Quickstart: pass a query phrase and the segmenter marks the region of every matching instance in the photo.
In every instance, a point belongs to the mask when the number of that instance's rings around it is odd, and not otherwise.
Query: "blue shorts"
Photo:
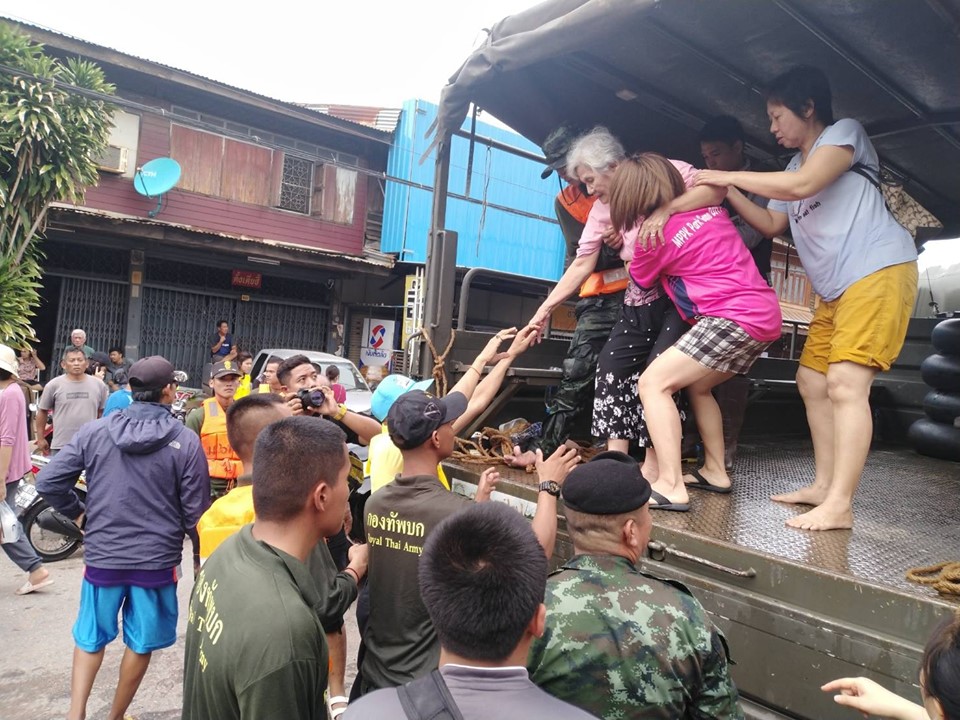
[[[143,588],[131,585],[109,586],[94,586],[85,579],[82,582],[79,614],[73,629],[73,638],[78,648],[89,653],[97,653],[118,636],[118,616],[122,610],[124,644],[133,652],[143,655],[175,644],[178,612],[177,587],[174,583],[158,588]]]

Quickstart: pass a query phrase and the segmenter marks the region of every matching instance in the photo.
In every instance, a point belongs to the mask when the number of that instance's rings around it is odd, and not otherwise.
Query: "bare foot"
[[[823,504],[807,512],[787,520],[786,525],[799,529],[820,531],[840,529],[849,529],[853,527],[853,518],[852,511],[849,506],[836,506]]]
[[[826,498],[827,492],[827,488],[814,484],[804,487],[797,491],[781,494],[771,496],[770,500],[783,503],[812,505],[817,506],[823,503]]]
[[[532,451],[521,452],[519,446],[515,446],[513,450],[513,454],[504,456],[504,462],[509,466],[519,468],[524,468],[536,464],[536,453]]]

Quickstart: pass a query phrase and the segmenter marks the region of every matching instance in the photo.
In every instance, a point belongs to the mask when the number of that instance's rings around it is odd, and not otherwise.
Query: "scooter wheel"
[[[82,541],[42,527],[39,521],[43,514],[56,512],[45,501],[41,500],[32,505],[21,518],[21,524],[30,544],[44,562],[54,562],[66,559],[75,553],[81,545]]]
[[[946,424],[939,423],[923,418],[913,423],[908,432],[908,439],[916,451],[923,455],[947,460],[960,461],[960,429]]]

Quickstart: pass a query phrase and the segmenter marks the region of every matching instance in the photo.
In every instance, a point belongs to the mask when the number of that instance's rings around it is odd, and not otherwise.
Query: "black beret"
[[[574,468],[568,475],[562,486],[562,497],[565,505],[573,510],[593,515],[612,515],[630,512],[646,504],[651,496],[651,485],[641,474],[638,463],[628,455],[615,451],[607,451],[597,455],[588,462]]]

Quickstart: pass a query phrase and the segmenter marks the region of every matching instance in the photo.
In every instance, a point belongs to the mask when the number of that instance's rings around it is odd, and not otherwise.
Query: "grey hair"
[[[85,341],[87,336],[84,330],[79,328],[75,329],[71,332],[71,338],[75,335],[79,335],[83,337]]]
[[[566,157],[566,165],[568,174],[577,175],[577,168],[583,166],[587,167],[597,172],[606,172],[625,158],[625,152],[622,144],[604,127],[598,126],[574,141]]]

